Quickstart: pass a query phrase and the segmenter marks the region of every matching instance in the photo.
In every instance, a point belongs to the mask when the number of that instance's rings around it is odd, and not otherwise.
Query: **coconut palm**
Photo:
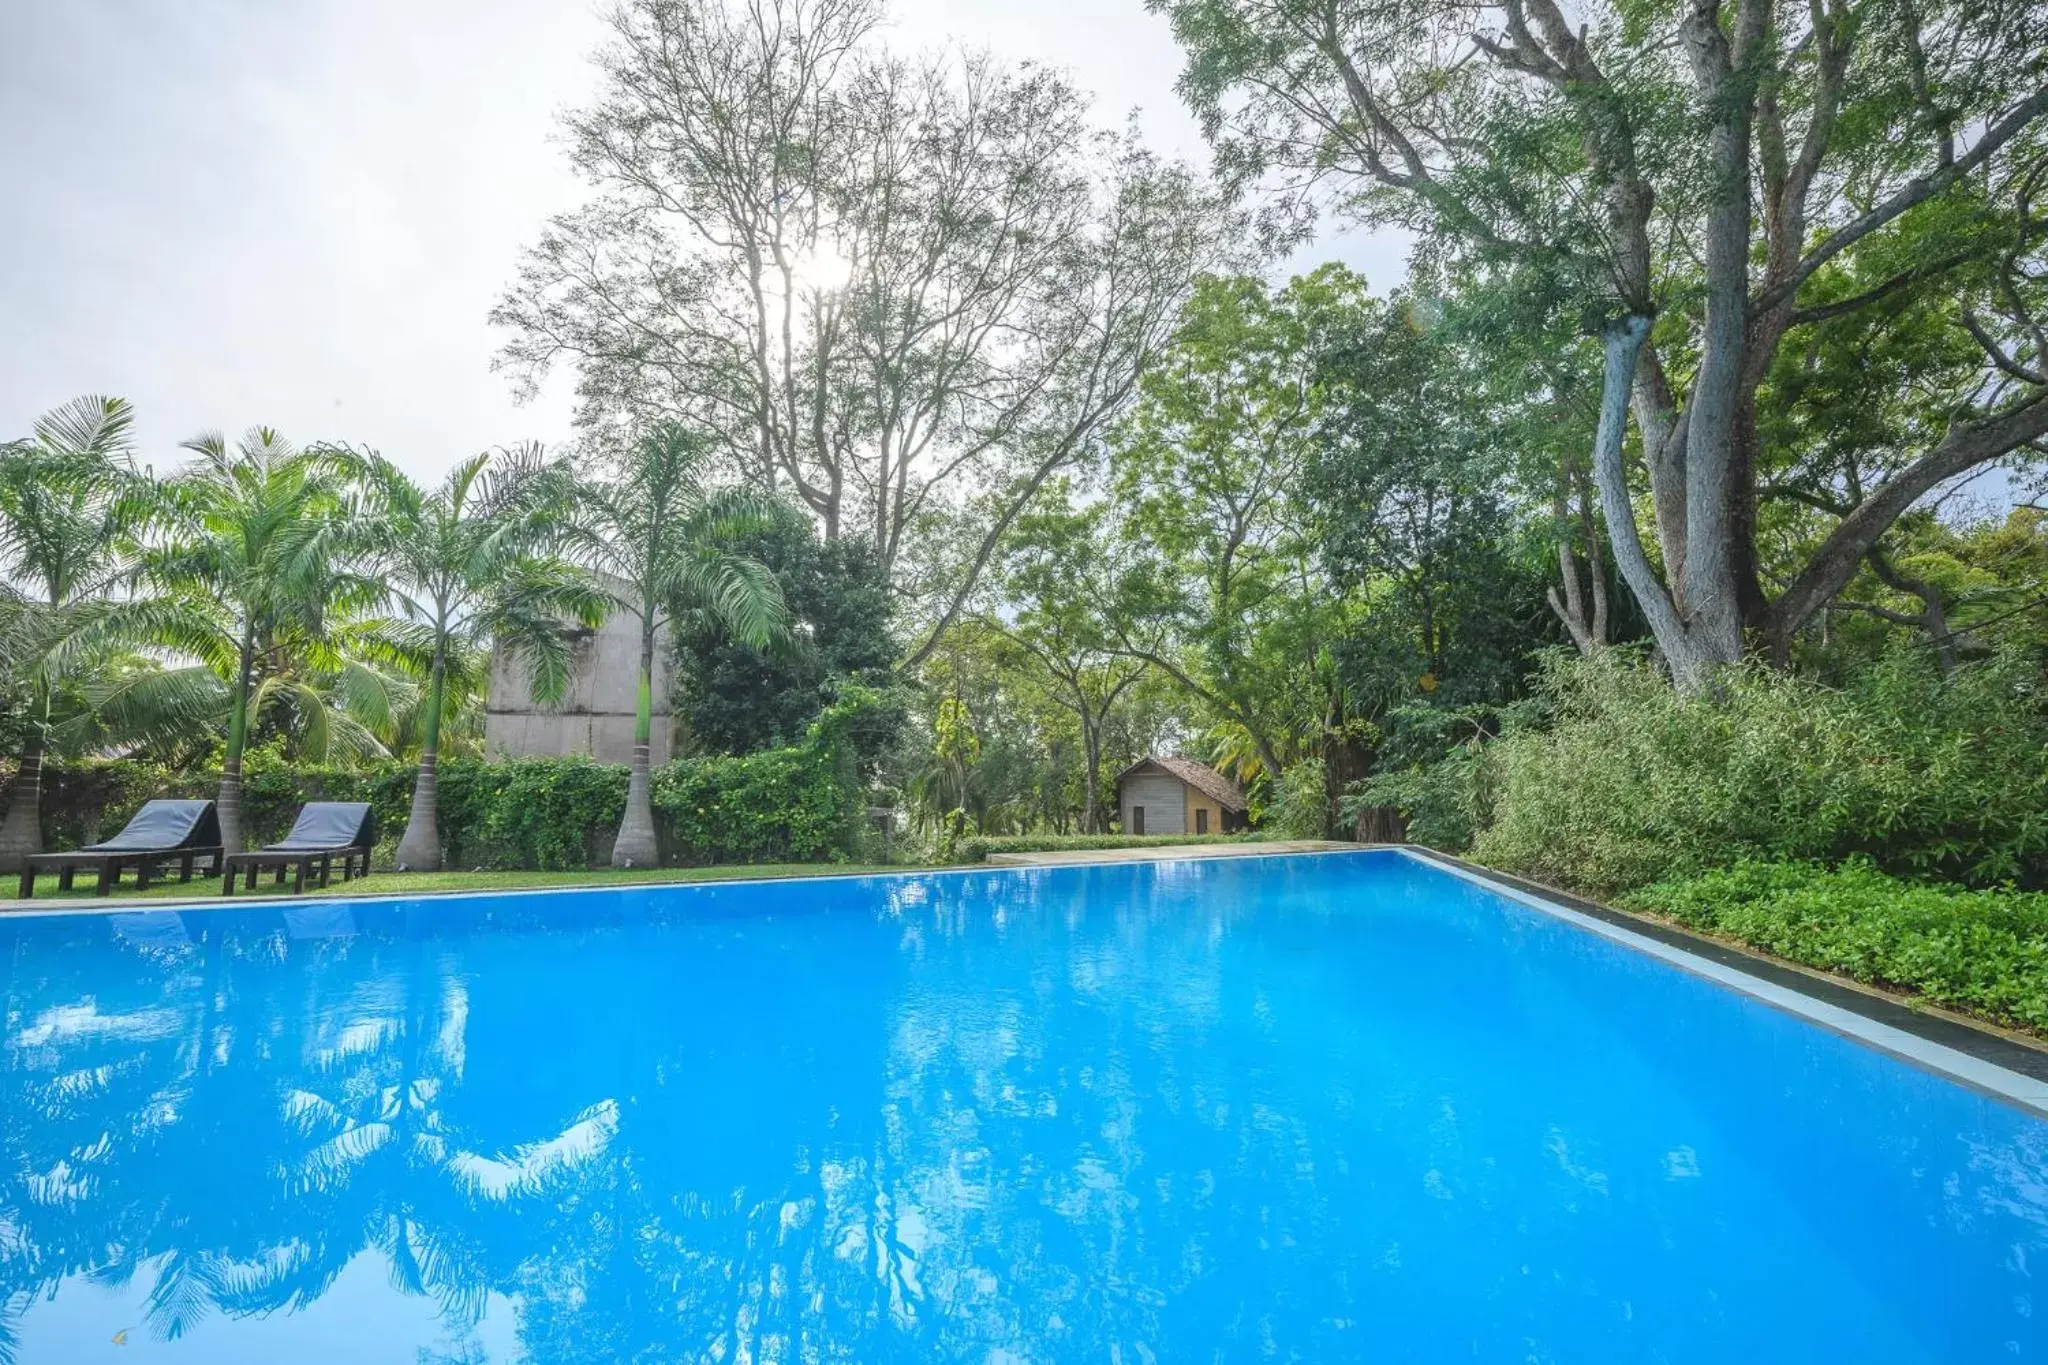
[[[242,764],[250,733],[252,701],[294,697],[330,725],[323,748],[333,744],[332,716],[313,681],[274,667],[259,675],[259,664],[327,639],[329,613],[359,613],[381,596],[376,584],[344,567],[356,545],[346,513],[347,463],[323,451],[299,452],[278,431],[253,427],[232,449],[219,433],[208,433],[184,444],[200,458],[164,486],[168,532],[143,558],[147,578],[211,614],[212,627],[177,642],[204,665],[152,681],[151,709],[161,715],[204,713],[217,704],[219,677],[227,680],[227,727],[218,805],[224,843],[231,853],[244,847],[241,811]],[[268,684],[268,696],[256,698],[258,683]]]
[[[0,654],[23,715],[20,761],[9,809],[0,829],[0,869],[19,868],[22,858],[41,850],[40,807],[41,768],[46,752],[68,735],[76,745],[86,733],[87,687],[162,623],[161,602],[129,596],[122,587],[136,547],[135,534],[154,511],[153,485],[133,466],[130,439],[134,411],[124,400],[87,395],[38,419],[32,438],[0,448]]]
[[[606,600],[576,568],[548,552],[573,503],[573,485],[565,466],[546,464],[538,446],[474,457],[460,464],[430,493],[390,462],[374,455],[360,458],[358,474],[378,549],[374,563],[427,662],[428,685],[421,716],[421,749],[408,826],[396,853],[400,869],[433,871],[442,865],[437,823],[437,764],[447,682],[452,658],[489,644],[528,663],[537,700],[557,701],[566,689],[571,661],[561,621],[570,617],[595,626],[604,616]]]
[[[635,738],[626,809],[612,855],[614,867],[651,866],[659,861],[649,793],[653,666],[657,631],[678,612],[696,612],[722,624],[741,642],[761,649],[787,640],[788,613],[773,575],[760,562],[720,549],[720,539],[771,525],[772,508],[754,492],[738,488],[715,489],[706,482],[707,446],[697,433],[675,422],[652,427],[624,451],[607,478],[584,486],[568,544],[598,578],[598,586],[615,606],[636,618],[640,635]]]

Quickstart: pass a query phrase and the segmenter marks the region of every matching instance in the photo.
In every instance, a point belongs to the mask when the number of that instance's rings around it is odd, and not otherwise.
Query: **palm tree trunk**
[[[445,665],[445,636],[438,636],[433,658],[421,756],[414,787],[408,824],[397,851],[397,867],[403,871],[439,871],[443,865],[437,825],[437,781],[438,739],[444,695]]]
[[[635,735],[625,814],[613,848],[611,864],[617,868],[658,866],[659,852],[651,811],[650,774],[652,679],[654,648],[652,612],[643,617]]]
[[[254,657],[253,628],[244,632],[217,802],[217,812],[225,851],[229,854],[240,852],[245,848],[241,818],[242,766],[248,727],[248,704]]]
[[[18,872],[27,857],[42,851],[43,844],[40,825],[40,778],[43,756],[43,747],[40,734],[32,734],[23,748],[16,780],[4,823],[0,823],[0,872]]]

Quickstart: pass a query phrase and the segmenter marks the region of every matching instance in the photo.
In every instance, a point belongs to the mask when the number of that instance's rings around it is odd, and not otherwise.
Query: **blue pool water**
[[[0,923],[5,1038],[0,1064],[0,1362],[977,1361],[1983,1362],[2048,1355],[2048,1124],[1417,861],[1360,853],[586,893],[11,919]]]

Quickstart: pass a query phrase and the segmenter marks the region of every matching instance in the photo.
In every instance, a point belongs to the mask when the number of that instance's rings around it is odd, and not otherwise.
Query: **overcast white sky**
[[[500,341],[485,316],[545,217],[580,202],[583,192],[551,139],[556,111],[585,99],[593,81],[587,57],[603,36],[596,0],[0,0],[0,365],[0,438],[26,432],[35,415],[83,392],[121,394],[137,404],[143,455],[163,471],[180,461],[175,443],[204,429],[273,425],[300,442],[332,438],[371,445],[422,476],[487,446],[570,435],[567,384],[523,407],[489,365]],[[1201,158],[1200,135],[1172,91],[1180,60],[1163,22],[1132,0],[897,0],[891,43],[915,47],[952,39],[1071,70],[1112,124],[1135,105],[1155,146]],[[1327,238],[1298,262],[1341,256],[1385,289],[1402,270],[1399,240],[1355,235]]]

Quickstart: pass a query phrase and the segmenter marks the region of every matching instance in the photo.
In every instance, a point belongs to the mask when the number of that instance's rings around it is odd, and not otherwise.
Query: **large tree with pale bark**
[[[877,42],[883,12],[875,0],[625,0],[613,12],[598,98],[566,119],[570,155],[595,197],[548,224],[493,316],[511,334],[501,362],[529,386],[558,365],[575,367],[586,429],[631,428],[649,419],[685,419],[717,438],[716,453],[751,484],[794,496],[817,517],[825,535],[868,538],[917,625],[908,656],[920,661],[964,608],[1006,529],[1045,482],[1083,457],[1127,401],[1195,277],[1231,256],[1233,216],[1201,176],[1092,121],[1088,99],[1059,73],[953,50],[901,56]]]
[[[2048,269],[2040,195],[2048,154],[2048,11],[2025,0],[1708,0],[1564,7],[1554,0],[1153,0],[1189,53],[1182,84],[1235,184],[1280,189],[1289,205],[1334,208],[1419,231],[1427,249],[1590,329],[1603,341],[1600,420],[1590,455],[1613,556],[1681,687],[1696,689],[1753,645],[1782,661],[1819,611],[1841,593],[1902,514],[1945,485],[1995,463],[2037,456],[2048,430]],[[1873,402],[1909,394],[1913,417],[1851,452],[1811,434],[1831,421],[1804,392],[1835,338],[1861,330],[1880,353],[1889,337],[1945,332],[1959,345],[1870,375]],[[1757,526],[1774,499],[1818,520],[1792,560],[1764,565]]]

